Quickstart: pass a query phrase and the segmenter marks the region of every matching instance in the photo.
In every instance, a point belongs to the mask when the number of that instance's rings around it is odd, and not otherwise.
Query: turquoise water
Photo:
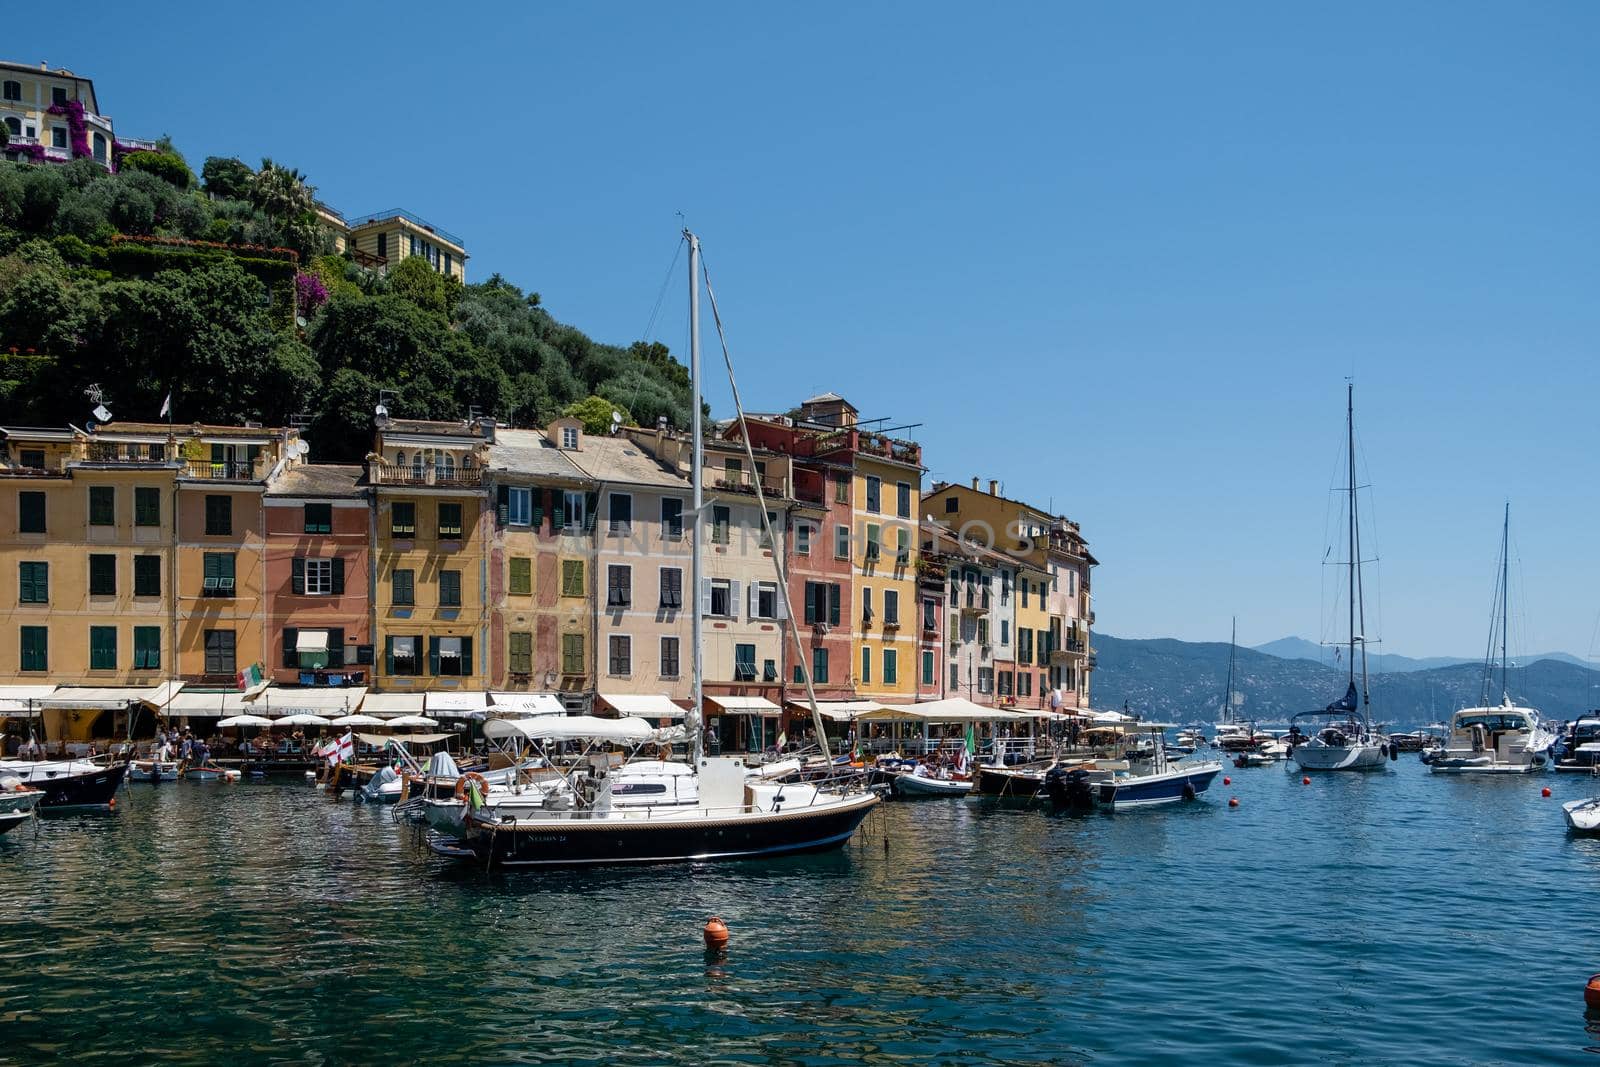
[[[491,1063],[1568,1063],[1591,1062],[1581,988],[1600,963],[1593,904],[1600,879],[1600,841],[1567,838],[1557,804],[1600,788],[1562,775],[1490,781],[1433,778],[1410,756],[1382,775],[1301,777],[1276,768],[1238,770],[1205,801],[1177,809],[1059,817],[996,801],[887,803],[842,853],[749,864],[490,876],[445,866],[385,810],[334,802],[297,785],[132,785],[114,817],[49,819],[0,843],[4,970],[0,977],[0,1060],[33,1062],[282,1063],[456,1061]],[[714,912],[733,930],[726,958],[707,959],[698,928]]]

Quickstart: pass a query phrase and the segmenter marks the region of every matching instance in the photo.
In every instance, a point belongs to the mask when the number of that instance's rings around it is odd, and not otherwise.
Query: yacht
[[[1600,714],[1589,712],[1572,723],[1562,744],[1559,757],[1555,760],[1554,767],[1557,772],[1600,774]]]

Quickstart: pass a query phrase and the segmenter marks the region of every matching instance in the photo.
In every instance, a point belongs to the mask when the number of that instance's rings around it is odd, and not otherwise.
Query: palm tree
[[[305,176],[296,169],[280,166],[268,158],[263,160],[261,168],[251,179],[249,189],[250,201],[264,214],[283,228],[300,216],[313,212],[315,205],[315,190],[306,184]]]

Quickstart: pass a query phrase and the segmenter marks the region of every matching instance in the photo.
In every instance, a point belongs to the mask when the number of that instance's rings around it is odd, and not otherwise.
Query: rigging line
[[[654,336],[660,313],[680,257],[688,239],[680,234],[671,262],[665,276],[649,318],[640,339],[648,344]],[[628,406],[630,415],[634,414],[640,394],[646,379],[642,374],[637,380],[634,393]]]
[[[701,270],[727,372],[744,450],[750,466],[760,519],[768,544],[773,546],[772,558],[779,581],[778,595],[785,606],[787,627],[796,651],[796,662],[800,669],[811,708],[813,723],[821,753],[831,768],[832,758],[826,736],[824,723],[816,697],[811,672],[789,600],[787,567],[766,506],[764,488],[758,475],[746,418],[731,361],[731,356],[706,262],[702,251]]]

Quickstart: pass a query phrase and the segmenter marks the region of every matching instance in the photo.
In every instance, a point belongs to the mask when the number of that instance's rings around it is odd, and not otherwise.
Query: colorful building
[[[22,162],[68,162],[78,158],[91,158],[110,169],[122,152],[156,148],[155,142],[115,137],[111,118],[101,113],[92,80],[62,68],[51,70],[42,62],[36,65],[0,61],[0,119],[9,134],[8,142],[0,151],[0,156]]]
[[[331,208],[319,204],[318,217],[332,235],[335,246],[342,252],[347,251],[359,264],[384,272],[408,258],[421,256],[435,272],[465,283],[465,263],[468,257],[461,238],[403,209],[390,209],[346,220]]]

